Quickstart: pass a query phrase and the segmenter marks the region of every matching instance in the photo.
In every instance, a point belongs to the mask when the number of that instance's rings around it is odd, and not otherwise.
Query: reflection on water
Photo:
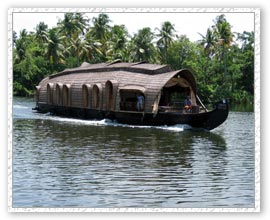
[[[230,106],[231,111],[240,112],[254,112],[254,104],[250,103],[246,103],[236,104],[231,103]]]
[[[254,207],[254,160],[252,131],[251,127],[239,129],[238,124],[230,125],[237,119],[242,118],[241,123],[252,123],[252,115],[242,113],[236,114],[230,114],[226,124],[213,132],[195,131],[174,131],[170,128],[166,129],[157,129],[149,127],[141,128],[126,126],[118,126],[97,124],[93,125],[85,124],[81,122],[62,119],[56,120],[48,120],[48,116],[41,115],[31,115],[19,117],[24,110],[17,111],[14,107],[13,146],[13,207],[157,207],[161,208],[166,207]]]

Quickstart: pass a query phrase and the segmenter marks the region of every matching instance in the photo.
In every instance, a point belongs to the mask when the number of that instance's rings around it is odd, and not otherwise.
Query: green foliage
[[[162,63],[168,63],[168,48],[173,44],[174,32],[175,32],[174,25],[172,24],[168,21],[167,21],[163,23],[161,29],[158,29],[159,33],[157,35],[158,39],[157,43],[157,47],[159,51],[159,59],[160,59]]]
[[[130,47],[129,49],[130,53],[130,57],[129,61],[136,62],[140,61],[155,62],[156,52],[156,50],[153,43],[154,38],[154,34],[151,30],[151,29],[147,27],[148,28],[144,28],[138,31],[138,34],[135,34],[133,38],[132,37]]]
[[[36,33],[29,33],[24,29],[18,34],[13,31],[13,90],[15,95],[27,96],[33,95],[34,87],[47,75],[69,68],[77,67],[84,62],[94,63],[107,62],[119,59],[125,62],[133,62],[146,61],[151,63],[168,64],[175,70],[186,68],[193,71],[198,83],[198,94],[204,102],[213,102],[223,98],[227,98],[236,103],[252,103],[254,95],[254,32],[232,33],[231,28],[224,15],[217,16],[213,23],[209,25],[205,35],[200,34],[201,40],[197,42],[192,42],[184,35],[177,35],[173,24],[168,21],[163,22],[160,28],[156,28],[154,33],[149,27],[142,28],[131,37],[124,25],[109,26],[111,21],[107,14],[101,14],[97,17],[89,19],[82,13],[66,13],[63,20],[59,20],[56,27],[50,29],[43,21],[36,25]]]
[[[123,25],[114,25],[111,29],[110,33],[109,38],[106,43],[108,48],[106,52],[106,56],[108,61],[111,61],[119,59],[123,61],[128,61],[129,59],[129,54],[127,49],[128,47],[128,32],[125,26]]]

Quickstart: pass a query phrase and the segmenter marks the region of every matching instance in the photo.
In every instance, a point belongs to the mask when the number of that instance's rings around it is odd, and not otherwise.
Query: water
[[[100,208],[137,207],[152,208],[193,208],[228,207],[232,208],[241,207],[254,207],[254,112],[230,112],[228,119],[223,125],[210,132],[186,130],[182,125],[167,127],[141,127],[121,125],[106,120],[98,121],[86,121],[74,119],[67,119],[44,114],[32,113],[31,109],[34,105],[32,100],[14,98],[13,108],[13,207],[77,207]]]

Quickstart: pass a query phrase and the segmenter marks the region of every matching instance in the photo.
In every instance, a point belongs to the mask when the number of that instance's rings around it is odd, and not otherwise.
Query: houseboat
[[[184,69],[173,71],[169,65],[164,65],[150,64],[145,62],[131,63],[124,63],[118,60],[110,63],[89,64],[85,62],[79,67],[65,70],[56,74],[51,75],[43,79],[36,88],[36,106],[34,109],[42,113],[50,112],[56,115],[67,117],[73,117],[83,119],[97,119],[95,120],[108,119],[115,120],[119,123],[134,125],[149,125],[154,126],[182,124],[186,124],[194,128],[200,128],[208,130],[214,129],[225,121],[228,115],[228,104],[226,100],[222,100],[214,105],[214,109],[210,111],[207,110],[197,95],[197,87],[194,75],[190,70]],[[188,106],[184,106],[184,100],[188,97],[190,98]]]

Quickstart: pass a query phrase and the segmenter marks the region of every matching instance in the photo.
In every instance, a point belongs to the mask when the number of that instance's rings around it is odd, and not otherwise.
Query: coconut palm
[[[95,17],[92,19],[93,23],[93,27],[91,29],[91,33],[93,37],[97,40],[98,40],[102,43],[105,43],[106,39],[107,40],[110,28],[109,24],[110,22],[110,20],[107,14],[100,14],[97,18]]]
[[[37,24],[35,29],[36,31],[35,36],[38,42],[42,43],[46,42],[48,28],[48,24],[47,26],[44,22],[40,22],[38,25]]]
[[[53,69],[54,66],[60,63],[64,63],[64,55],[65,48],[63,44],[63,40],[65,39],[65,36],[61,36],[57,28],[53,28],[51,29],[50,29],[47,35],[46,41],[45,46],[46,44],[46,48],[45,52],[50,65],[51,65],[52,69]]]
[[[109,36],[110,29],[109,22],[110,22],[109,18],[107,14],[99,14],[99,16],[92,19],[93,25],[93,26],[89,28],[87,34],[86,33],[86,38],[89,44],[94,45],[100,44],[99,45],[98,52],[99,50],[102,54],[103,55],[98,54],[98,57],[94,58],[95,62],[102,62],[106,61],[106,53],[108,49],[107,46],[108,46],[107,43]],[[97,46],[93,47],[96,48],[96,47]]]
[[[167,54],[169,46],[172,44],[173,40],[175,35],[174,36],[175,29],[173,24],[170,23],[172,22],[167,21],[163,23],[161,29],[156,29],[160,32],[157,35],[158,39],[157,44],[157,46],[160,52],[161,61],[167,63]]]
[[[27,29],[22,29],[24,30],[20,31],[20,37],[14,41],[15,43],[15,51],[14,55],[15,59],[15,62],[19,62],[23,60],[25,58],[27,46],[28,44],[28,34],[26,30]]]
[[[80,34],[83,34],[84,35],[89,24],[87,23],[89,23],[89,19],[85,17],[84,13],[75,13],[73,20],[73,21],[78,29],[80,30]]]
[[[63,36],[67,36],[65,39],[64,43],[66,50],[66,54],[70,57],[76,57],[77,62],[77,66],[81,65],[80,64],[80,60],[79,56],[80,52],[85,45],[84,40],[82,40],[82,36],[85,34],[88,24],[88,19],[86,18],[85,17],[83,13],[66,13],[63,20],[58,23],[58,25],[59,33]]]
[[[95,63],[102,62],[104,61],[104,57],[103,53],[101,49],[102,49],[102,44],[98,41],[92,38],[93,37],[89,37],[86,39],[88,51],[87,52],[86,50],[84,55],[86,60],[90,61],[88,62]]]
[[[28,34],[26,29],[24,29],[20,31],[20,38],[24,39],[27,38]]]
[[[131,47],[130,48],[130,56],[131,60],[129,61],[145,61],[150,62],[154,61],[155,49],[153,43],[154,38],[154,34],[149,27],[145,28],[144,28],[138,31],[138,33],[134,35],[130,42]]]
[[[120,59],[123,61],[128,61],[127,45],[128,37],[128,32],[125,26],[123,25],[114,25],[111,29],[109,36],[109,38],[107,41],[107,47],[106,56],[108,60],[113,60]]]
[[[210,59],[211,56],[214,55],[215,49],[214,51],[215,47],[215,38],[213,32],[213,30],[209,28],[208,28],[205,36],[199,33],[202,38],[203,39],[198,42],[204,47],[204,51],[208,58]]]
[[[203,47],[204,54],[206,55],[206,64],[204,68],[204,80],[205,82],[208,81],[210,75],[209,70],[210,62],[211,58],[213,58],[215,54],[216,49],[215,51],[216,44],[215,37],[212,29],[210,28],[208,28],[205,36],[199,33],[203,39],[199,40],[200,45],[204,46]]]
[[[68,37],[68,39],[70,39],[74,37],[74,33],[76,36],[79,30],[79,29],[78,25],[74,22],[74,14],[72,13],[65,13],[64,15],[64,19],[59,21],[57,25],[59,29],[59,32],[63,35]]]
[[[216,18],[215,26],[213,26],[214,32],[216,39],[216,41],[220,52],[219,60],[220,58],[220,67],[223,63],[224,72],[223,77],[224,80],[224,77],[227,73],[227,54],[229,47],[230,49],[231,44],[233,41],[233,34],[231,30],[231,26],[227,21],[225,17],[225,15],[221,15]]]
[[[89,42],[86,40],[82,38],[78,38],[74,40],[72,38],[70,42],[71,43],[69,48],[67,48],[67,51],[70,52],[71,50],[74,55],[74,52],[77,60],[77,66],[79,66],[82,62],[87,61],[93,61],[93,58],[94,60],[96,54],[101,55],[102,55],[101,50],[100,52],[99,48],[101,44],[93,41]]]
[[[89,19],[85,17],[83,13],[65,13],[64,18],[61,22],[61,19],[58,23],[58,28],[60,29],[60,33],[63,35],[67,36],[70,40],[70,38],[75,39],[79,37],[80,35],[84,35],[85,33],[85,31],[88,25]]]

